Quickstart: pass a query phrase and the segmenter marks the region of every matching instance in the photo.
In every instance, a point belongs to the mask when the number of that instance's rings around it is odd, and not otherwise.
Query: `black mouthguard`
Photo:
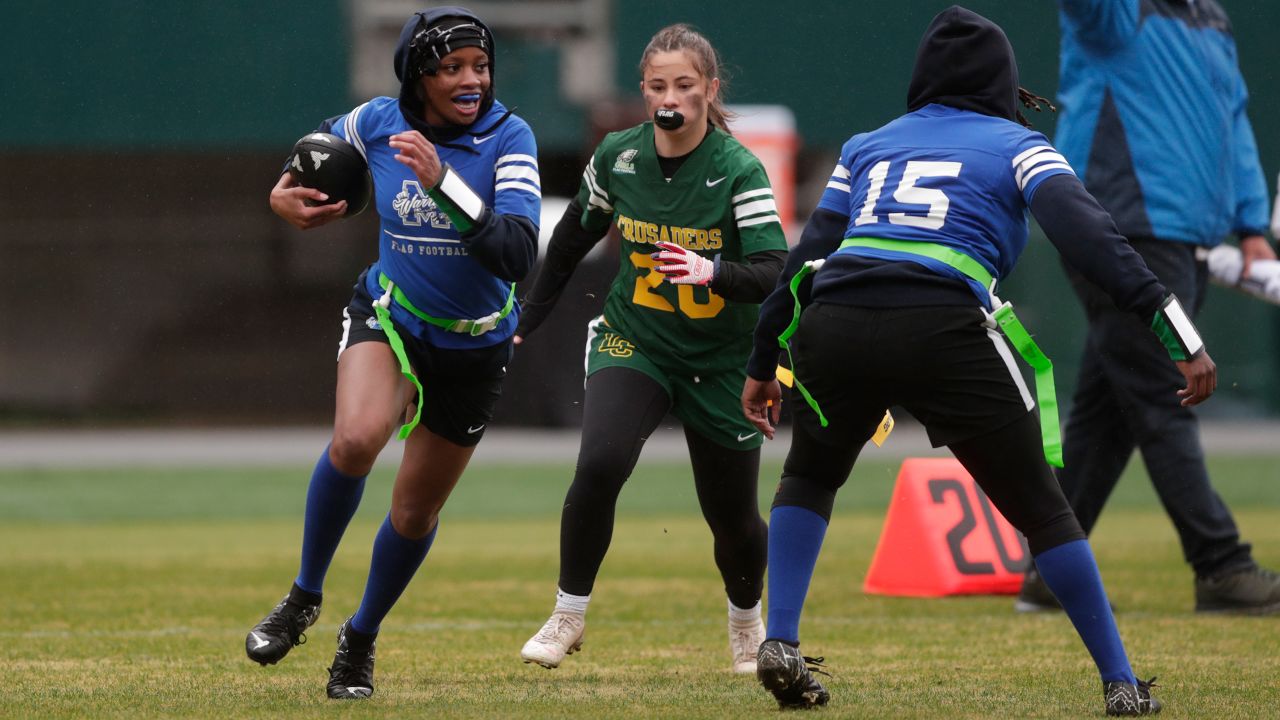
[[[654,114],[654,119],[655,125],[665,130],[675,130],[681,127],[684,122],[684,115],[677,111],[666,109],[658,109]]]

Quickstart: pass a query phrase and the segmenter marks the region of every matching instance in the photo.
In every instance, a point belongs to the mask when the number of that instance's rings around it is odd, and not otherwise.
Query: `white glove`
[[[1248,276],[1242,279],[1239,286],[1244,291],[1275,304],[1280,304],[1280,260],[1254,260],[1251,264]]]
[[[1256,260],[1251,263],[1249,275],[1242,278],[1243,262],[1242,254],[1238,248],[1230,245],[1222,244],[1208,251],[1206,258],[1211,279],[1214,283],[1242,291],[1271,303],[1280,304],[1280,260]]]
[[[662,251],[652,254],[651,258],[661,263],[655,269],[664,275],[673,284],[707,285],[714,277],[714,262],[680,246],[669,242],[658,242],[656,244]]]

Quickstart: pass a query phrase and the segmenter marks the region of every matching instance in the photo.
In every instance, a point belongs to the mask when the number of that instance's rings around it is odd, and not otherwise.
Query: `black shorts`
[[[887,407],[901,406],[925,426],[934,447],[963,441],[998,430],[1026,415],[1034,406],[1034,399],[1022,375],[1017,356],[979,307],[943,306],[890,309],[862,308],[816,303],[806,308],[792,343],[797,376],[818,403],[830,426],[824,428],[798,392],[791,395],[795,423],[803,423],[813,437],[831,446],[869,440]]]
[[[469,447],[477,445],[493,415],[513,350],[513,344],[509,338],[490,346],[471,349],[442,349],[401,330],[400,334],[408,358],[423,389],[421,424],[434,433],[460,446]],[[343,330],[338,356],[348,347],[363,342],[375,341],[390,345],[389,341],[375,317],[372,298],[365,286],[365,277],[363,273],[354,287],[350,303],[343,311]]]

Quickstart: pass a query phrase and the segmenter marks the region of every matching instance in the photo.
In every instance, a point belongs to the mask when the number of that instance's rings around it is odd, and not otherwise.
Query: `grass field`
[[[585,649],[554,672],[520,663],[518,649],[551,610],[557,566],[558,511],[568,479],[568,467],[474,466],[446,508],[436,548],[383,628],[378,647],[377,693],[368,703],[333,703],[323,695],[336,627],[359,602],[374,532],[388,504],[390,477],[376,473],[329,576],[324,613],[309,640],[279,666],[262,669],[243,657],[244,632],[285,592],[296,569],[307,470],[0,471],[0,717],[541,717],[726,718],[776,717],[775,705],[752,679],[729,674],[723,598],[686,466],[643,463],[622,497],[614,544],[596,588]],[[833,700],[821,717],[1101,717],[1101,688],[1087,655],[1064,616],[1015,617],[1008,596],[921,600],[864,596],[859,589],[876,543],[897,463],[862,463],[840,499],[802,622],[805,652],[827,657]],[[1191,613],[1191,581],[1173,533],[1140,471],[1129,471],[1095,534],[1095,545],[1135,666],[1144,677],[1157,674],[1168,717],[1273,718],[1280,704],[1280,618],[1199,617]],[[1280,566],[1280,456],[1217,458],[1211,463],[1218,483],[1261,562]],[[762,472],[762,506],[766,507],[778,467]]]

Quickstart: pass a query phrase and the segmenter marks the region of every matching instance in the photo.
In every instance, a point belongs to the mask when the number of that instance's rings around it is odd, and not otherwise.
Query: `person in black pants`
[[[801,613],[838,492],[889,406],[900,406],[924,424],[935,447],[946,444],[1026,542],[1098,667],[1107,714],[1136,715],[1160,711],[1147,682],[1137,681],[1117,629],[1090,546],[1048,466],[1058,460],[1053,422],[1043,431],[1032,398],[997,327],[1004,329],[1021,353],[1043,367],[1038,352],[1008,305],[995,296],[996,281],[1010,274],[1026,244],[1029,209],[1061,254],[1162,339],[1186,386],[1169,393],[1189,405],[1204,401],[1216,388],[1216,369],[1181,305],[1153,275],[1043,135],[1028,129],[1016,103],[1037,106],[1041,99],[1020,88],[1012,48],[1000,27],[969,11],[955,6],[937,15],[919,46],[905,114],[877,130],[850,137],[775,291],[762,304],[742,395],[743,412],[761,432],[772,438],[782,398],[775,374],[781,344],[788,346],[801,398],[794,404],[792,441],[769,517],[767,638],[758,651],[757,678],[784,709],[827,704],[829,692],[815,679],[799,646]]]
[[[1276,256],[1263,234],[1267,223],[1267,194],[1246,109],[1247,96],[1226,14],[1215,0],[1060,0],[1063,44],[1059,96],[1064,108],[1057,130],[1058,147],[1161,282],[1178,296],[1194,318],[1204,301],[1208,266],[1196,256],[1231,232],[1238,235],[1246,270],[1253,260],[1274,260]],[[1063,437],[1065,466],[1057,476],[1086,534],[1091,531],[1135,448],[1139,450],[1153,485],[1178,534],[1185,558],[1195,572],[1195,611],[1264,614],[1280,612],[1280,575],[1257,565],[1230,512],[1209,481],[1196,415],[1171,395],[1181,378],[1162,358],[1161,345],[1067,263],[1067,271],[1090,323],[1076,391]],[[1028,572],[1014,609],[1022,612],[1059,609],[1059,604],[1034,567]]]

